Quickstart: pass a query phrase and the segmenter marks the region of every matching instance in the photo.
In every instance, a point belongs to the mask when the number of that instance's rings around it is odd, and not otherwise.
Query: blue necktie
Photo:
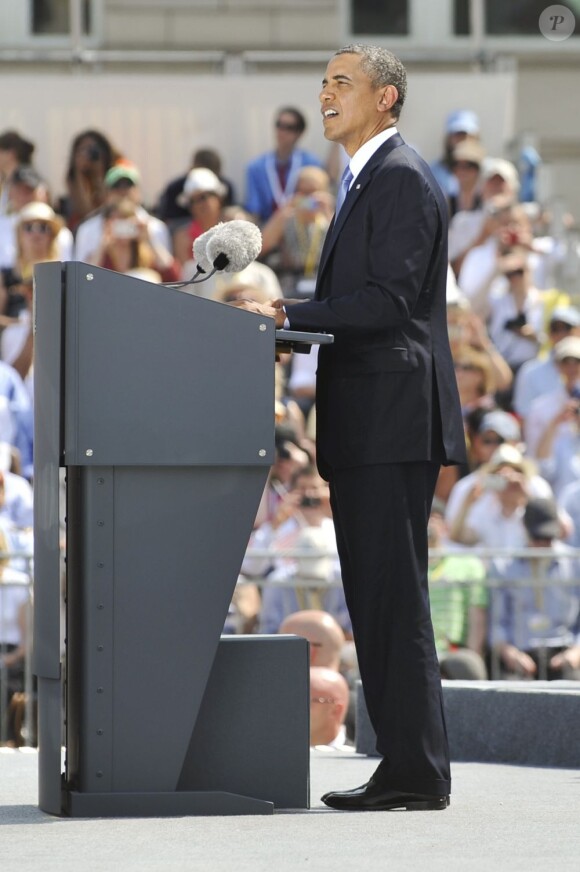
[[[346,197],[351,183],[353,179],[353,175],[348,164],[342,176],[340,184],[337,191],[335,213],[335,217],[337,217]]]

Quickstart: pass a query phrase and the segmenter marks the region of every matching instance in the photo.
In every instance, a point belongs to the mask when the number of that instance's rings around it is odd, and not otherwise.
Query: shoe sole
[[[441,797],[440,799],[434,800],[414,801],[393,803],[366,807],[348,806],[349,805],[338,806],[325,802],[330,808],[342,811],[374,811],[405,810],[410,811],[433,810],[445,810],[450,804],[450,797]]]
[[[448,797],[442,797],[441,800],[433,801],[413,801],[400,806],[390,806],[395,808],[400,807],[404,807],[407,811],[420,810],[444,810],[449,806],[450,802]]]

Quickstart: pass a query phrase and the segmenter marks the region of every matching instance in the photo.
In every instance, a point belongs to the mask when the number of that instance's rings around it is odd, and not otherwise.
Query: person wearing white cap
[[[484,515],[494,508],[493,491],[488,487],[481,488],[481,470],[486,468],[493,455],[500,447],[509,446],[523,450],[522,433],[517,419],[512,415],[500,409],[495,409],[486,413],[482,418],[477,429],[471,436],[470,457],[474,470],[456,482],[450,493],[445,509],[445,520],[449,528],[453,527],[461,511],[465,509],[464,524],[469,527],[471,514],[474,510]],[[553,494],[551,487],[541,476],[534,472],[529,478],[528,489],[531,496],[538,497],[549,497]]]
[[[63,251],[59,246],[58,238],[64,228],[64,222],[46,202],[28,202],[14,219],[16,249],[10,293],[16,296],[18,293],[24,302],[19,312],[17,321],[8,324],[2,332],[0,344],[0,355],[4,361],[15,367],[24,380],[28,377],[32,365],[32,286],[34,265],[41,262],[62,260]]]
[[[458,276],[459,286],[470,302],[476,312],[487,319],[490,313],[490,301],[495,297],[501,297],[507,292],[508,284],[502,274],[503,265],[502,258],[516,250],[527,255],[533,285],[539,289],[544,289],[542,282],[546,278],[545,264],[547,256],[541,246],[537,248],[528,214],[522,204],[514,204],[509,196],[499,195],[486,203],[487,217],[478,243],[470,249],[463,260]]]
[[[559,389],[541,396],[532,403],[527,427],[530,452],[538,461],[542,474],[551,484],[557,498],[567,485],[580,477],[580,336],[568,336],[554,346],[554,359],[559,371],[561,382]]]
[[[459,211],[475,211],[481,209],[482,203],[480,190],[481,168],[485,152],[480,143],[468,139],[460,143],[453,151],[451,158],[451,167],[458,184],[457,194],[450,194],[448,197],[450,216],[454,216]]]
[[[580,331],[580,310],[570,306],[557,306],[551,311],[548,327],[548,339],[551,347],[549,356],[545,359],[533,359],[528,361],[519,369],[515,379],[513,396],[512,401],[514,409],[521,418],[527,418],[532,403],[535,399],[543,394],[550,393],[559,389],[561,385],[561,379],[559,370],[554,359],[554,347],[562,339],[569,335],[577,335]]]
[[[475,482],[466,495],[450,527],[449,538],[464,545],[478,545],[491,548],[523,548],[526,544],[526,535],[523,520],[525,505],[532,495],[530,484],[536,469],[515,446],[506,443],[499,446],[493,454],[489,462],[481,467],[475,475]]]
[[[503,159],[488,157],[483,160],[481,166],[480,187],[481,205],[479,209],[458,211],[451,219],[449,233],[449,259],[458,274],[464,259],[472,248],[483,244],[495,230],[494,222],[489,220],[491,215],[495,215],[502,198],[506,206],[516,201],[519,188],[518,174],[514,165]]]
[[[47,184],[32,166],[22,165],[15,170],[11,177],[10,192],[10,214],[0,217],[0,267],[4,273],[9,270],[13,271],[6,276],[8,283],[15,277],[16,245],[16,226],[20,210],[30,203],[37,202],[47,203],[49,199]],[[58,260],[67,261],[72,259],[73,245],[73,237],[71,232],[66,226],[62,226],[57,236]]]
[[[188,225],[179,228],[175,231],[173,240],[175,257],[182,265],[191,259],[193,243],[197,237],[219,223],[227,190],[215,173],[205,167],[198,167],[191,170],[186,178],[182,194],[177,198],[177,202],[183,207],[189,209],[192,219]]]
[[[454,196],[458,194],[459,185],[452,169],[452,157],[454,149],[462,142],[468,140],[478,140],[480,132],[480,126],[478,116],[471,110],[464,109],[451,112],[447,117],[445,127],[444,152],[440,159],[431,164],[431,169],[436,179],[446,196]]]

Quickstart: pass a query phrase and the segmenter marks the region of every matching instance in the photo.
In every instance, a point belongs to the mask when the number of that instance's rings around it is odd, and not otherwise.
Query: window
[[[68,35],[71,29],[70,10],[70,0],[31,0],[31,34],[36,35]],[[81,12],[81,24],[82,32],[87,35],[91,33],[91,0],[81,0],[80,8]]]
[[[409,0],[351,0],[351,31],[353,35],[362,34],[380,34],[405,36],[409,34]]]
[[[485,26],[485,33],[489,36],[538,37],[540,34],[538,22],[541,14],[550,4],[549,0],[513,0],[509,3],[504,0],[485,0],[484,4]],[[471,32],[470,0],[454,0],[453,19],[455,36],[468,36]],[[580,4],[574,0],[563,3],[578,16],[580,9]]]
[[[454,34],[460,36],[470,36],[471,29],[470,0],[454,0],[454,8],[453,12],[454,18]]]
[[[517,0],[511,3],[507,3],[503,0],[489,0],[485,5],[486,11],[486,22],[485,26],[487,35],[538,36],[539,32],[538,22],[541,14],[550,3],[545,0]]]

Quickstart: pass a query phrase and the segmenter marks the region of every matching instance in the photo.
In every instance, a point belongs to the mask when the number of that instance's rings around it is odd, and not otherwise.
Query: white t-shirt
[[[488,494],[492,499],[486,500],[482,506],[480,501],[473,506],[466,521],[466,526],[476,534],[480,546],[491,548],[527,548],[527,534],[523,523],[524,507],[518,509],[508,517],[503,514],[499,500],[495,494]]]
[[[86,262],[97,253],[103,232],[104,220],[102,212],[88,218],[80,224],[77,230],[74,247],[76,261]],[[136,210],[136,214],[139,219],[147,222],[151,238],[158,244],[166,248],[169,253],[172,249],[170,233],[166,224],[150,214],[140,206]]]
[[[468,493],[475,483],[480,474],[477,470],[458,480],[450,492],[445,511],[445,518],[448,528],[453,524]],[[528,490],[531,498],[544,498],[548,499],[553,496],[552,489],[547,481],[539,475],[533,475],[528,482]],[[493,512],[497,499],[494,494],[488,491],[484,491],[480,498],[476,501],[466,516],[466,526],[471,527],[470,519],[474,508],[478,507],[476,515],[480,512],[485,513],[489,511]]]

